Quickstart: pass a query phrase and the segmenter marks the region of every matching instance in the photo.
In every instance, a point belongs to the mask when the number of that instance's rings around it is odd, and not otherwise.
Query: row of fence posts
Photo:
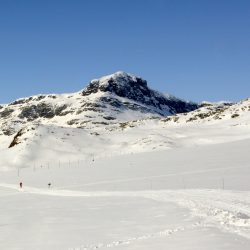
[[[73,166],[77,166],[78,168],[80,167],[80,163],[83,162],[85,161],[83,160],[78,160],[74,163],[76,164],[72,164],[72,162],[70,159],[67,163],[67,165],[65,162],[61,162],[59,159],[58,164],[58,166],[59,168],[67,166],[70,168]],[[47,169],[50,169],[51,167],[49,162],[46,162],[48,163],[37,165],[35,162],[33,165],[33,170],[35,173],[36,169],[41,168],[43,169],[47,167]],[[92,163],[91,167],[92,165],[93,167],[94,158],[91,158],[91,161],[88,162],[85,160],[86,165],[91,163]],[[17,172],[17,176],[20,176],[22,167],[21,169],[18,165]]]
[[[153,190],[154,186],[153,184],[154,180],[153,177],[151,180],[149,176],[149,189],[152,190]],[[225,188],[225,179],[223,176],[221,179],[221,189],[224,190]],[[186,183],[185,178],[182,178],[182,188],[184,189],[188,188]],[[21,174],[21,170],[20,167],[18,167],[17,171],[17,175],[19,178]],[[63,163],[62,165],[61,161],[58,161],[58,167],[60,168],[66,165]],[[81,161],[79,160],[77,160],[75,166],[76,164],[78,169],[80,166]],[[37,167],[36,166],[35,162],[33,165],[33,172],[35,172]],[[72,164],[71,160],[69,160],[68,163],[68,167],[71,168]],[[48,161],[47,166],[48,171],[50,168],[50,164]],[[40,168],[44,168],[44,165],[40,165]],[[131,164],[133,163],[128,163]]]

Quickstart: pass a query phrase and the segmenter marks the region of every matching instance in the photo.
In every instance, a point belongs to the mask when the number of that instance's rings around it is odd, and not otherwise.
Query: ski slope
[[[197,145],[153,152],[107,155],[100,158],[78,161],[44,164],[2,172],[0,179],[0,249],[78,250],[103,249],[174,249],[218,249],[241,250],[249,249],[250,241],[250,194],[249,139],[239,140],[231,142]],[[19,180],[23,182],[23,190],[18,187]],[[52,183],[51,189],[46,185]]]

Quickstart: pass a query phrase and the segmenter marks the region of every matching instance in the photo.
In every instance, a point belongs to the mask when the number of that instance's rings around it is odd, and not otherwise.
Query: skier
[[[21,189],[22,189],[23,183],[21,181],[19,184]]]
[[[51,183],[48,183],[48,188],[52,187],[51,186]]]

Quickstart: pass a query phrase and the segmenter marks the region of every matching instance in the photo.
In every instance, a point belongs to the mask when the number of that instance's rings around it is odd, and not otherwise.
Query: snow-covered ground
[[[0,146],[1,168],[28,167],[35,165],[58,165],[60,160],[62,164],[71,161],[87,161],[94,158],[103,158],[112,157],[116,155],[147,152],[171,149],[185,148],[202,145],[209,145],[236,141],[250,138],[250,113],[248,109],[250,106],[250,100],[231,106],[222,111],[216,111],[217,113],[210,115],[209,107],[196,110],[192,112],[175,116],[165,118],[147,119],[136,120],[127,122],[120,122],[107,125],[97,125],[95,124],[88,128],[80,128],[56,124],[51,124],[50,118],[43,124],[37,124],[27,125],[19,139],[19,144],[10,149],[8,147],[13,140],[13,136],[2,136]],[[236,114],[239,116],[232,118]]]
[[[0,249],[51,250],[59,250],[105,249],[109,248],[120,249],[240,249],[249,249],[250,243],[250,180],[249,153],[250,139],[214,144],[195,145],[153,152],[121,155],[109,155],[99,158],[60,163],[56,161],[47,165],[34,165],[28,168],[22,168],[11,171],[1,172],[0,183]],[[21,191],[18,185],[21,180],[25,186]],[[51,182],[51,189],[46,185]]]

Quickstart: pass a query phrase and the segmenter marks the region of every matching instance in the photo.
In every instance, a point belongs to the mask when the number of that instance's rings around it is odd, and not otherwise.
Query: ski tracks
[[[152,199],[161,202],[172,202],[189,209],[194,217],[202,218],[204,226],[212,226],[226,232],[235,233],[246,238],[250,239],[250,191],[211,190],[201,189],[174,190],[130,191],[112,192],[98,191],[89,192],[68,190],[42,189],[30,187],[26,187],[21,191],[16,185],[8,184],[0,184],[0,187],[8,188],[18,190],[25,194],[31,194],[55,196],[68,197],[125,197],[134,197]]]
[[[77,247],[70,248],[67,250],[91,250],[105,248],[111,248],[120,246],[124,245],[128,245],[132,244],[136,242],[148,240],[152,239],[156,239],[161,238],[168,237],[176,233],[187,230],[188,229],[192,229],[200,227],[202,225],[198,222],[191,225],[192,226],[181,227],[177,227],[173,229],[168,229],[154,233],[144,235],[136,237],[129,238],[124,240],[120,240],[114,241],[107,243],[101,243],[88,245],[84,245]]]
[[[250,239],[250,192],[223,191],[225,190],[183,190],[181,191],[163,191],[163,193],[155,193],[150,195],[152,199],[160,201],[171,201],[176,203],[182,206],[190,209],[193,215],[203,218],[205,225],[209,226],[213,226],[219,228],[220,230],[232,233],[236,233],[241,236]]]

